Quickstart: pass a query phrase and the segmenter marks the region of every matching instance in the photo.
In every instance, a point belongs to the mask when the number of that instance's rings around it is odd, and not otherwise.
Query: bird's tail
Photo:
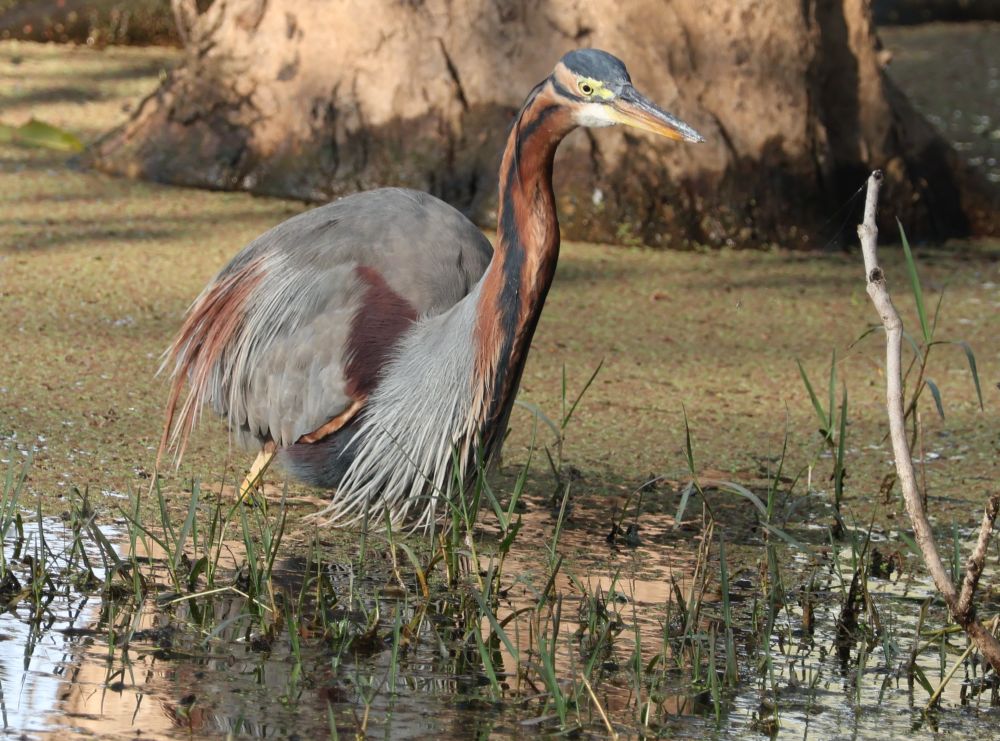
[[[207,401],[225,402],[224,386],[228,386],[229,381],[223,368],[226,351],[237,339],[243,325],[247,301],[262,276],[256,264],[252,262],[237,270],[217,277],[193,303],[177,336],[165,353],[158,373],[170,369],[170,387],[163,431],[157,454],[156,464],[158,469],[164,456],[171,448],[175,451],[175,464],[179,466],[191,433],[199,418],[202,406]],[[190,383],[187,395],[181,400],[186,380]]]

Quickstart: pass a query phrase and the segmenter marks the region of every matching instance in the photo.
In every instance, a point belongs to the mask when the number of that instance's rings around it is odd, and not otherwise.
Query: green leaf
[[[493,663],[486,646],[479,631],[473,631],[473,633],[482,664],[483,669],[486,674],[491,686],[497,693],[501,692],[500,684],[494,668]]]
[[[191,571],[188,577],[188,585],[190,591],[194,591],[197,584],[198,579],[201,574],[206,572],[208,567],[208,560],[207,556],[202,556],[192,566]]]
[[[920,685],[927,691],[929,695],[933,696],[934,691],[923,670],[915,662],[911,664],[911,669],[914,676]]]
[[[903,338],[906,339],[911,346],[917,359],[921,364],[924,363],[924,352],[911,334],[905,330],[903,332]],[[935,343],[929,343],[930,345]]]
[[[840,506],[843,494],[844,468],[844,459],[846,447],[846,430],[848,407],[848,393],[845,383],[842,392],[842,402],[840,411],[839,430],[836,461],[835,468],[835,505],[838,516],[840,512]]]
[[[821,426],[821,431],[824,435],[826,439],[830,440],[830,426],[827,419],[827,415],[822,406],[808,377],[800,360],[796,359],[797,364],[804,384],[808,392],[813,406]]]
[[[113,546],[108,539],[92,519],[88,524],[87,528],[91,535],[97,543],[104,556],[113,562],[116,568],[122,568],[124,564]]]
[[[687,507],[689,499],[694,489],[694,482],[692,481],[687,484],[682,493],[675,518],[674,529],[678,527],[682,520],[683,515]]]
[[[561,425],[562,429],[566,428],[580,402],[594,381],[601,370],[606,358],[602,358],[581,390],[574,400],[564,417]],[[563,392],[565,395],[565,365],[563,368]]]
[[[872,334],[880,331],[884,331],[884,327],[880,324],[872,324],[860,335],[851,343],[848,349],[852,349],[856,345]]]
[[[910,535],[902,531],[897,531],[898,537],[905,543],[912,554],[919,557],[923,555],[915,541]]]
[[[685,435],[685,448],[688,467],[692,477],[696,479],[696,470],[693,453],[693,448],[689,424],[686,412],[686,408],[682,403],[682,410],[684,419]]]
[[[835,416],[836,364],[836,349],[834,348],[831,359],[829,381],[829,387],[828,391],[829,401],[827,424],[826,429],[832,431]]]
[[[717,482],[712,482],[721,490],[728,491],[744,498],[751,502],[758,510],[764,519],[767,517],[767,509],[763,501],[747,488],[734,482],[726,481],[721,481]]]
[[[491,626],[493,633],[499,637],[516,663],[520,661],[519,652],[509,638],[493,612],[487,604],[482,594],[474,589],[470,591],[477,602],[480,609],[480,616],[485,616],[488,620]],[[477,626],[474,630],[479,630]]]
[[[897,222],[899,229],[905,257],[907,269],[916,305],[924,342],[929,343],[933,337],[929,327],[919,278],[916,270],[915,261],[902,225],[897,217]]]
[[[966,355],[974,383],[981,411],[984,410],[983,400],[975,356],[971,347],[966,341],[958,341],[954,343],[962,347]]]
[[[942,420],[945,416],[940,392],[937,386],[930,378],[926,378],[925,382],[931,392],[938,412]]]
[[[76,136],[69,132],[37,119],[33,118],[18,128],[0,123],[0,142],[11,142],[25,145],[70,152],[79,152],[84,149],[84,145]]]
[[[200,494],[200,487],[197,482],[193,482],[192,489],[189,505],[188,512],[180,533],[175,543],[175,548],[172,561],[174,569],[178,568],[180,560],[183,555],[187,539],[193,528],[197,511]]]
[[[774,526],[764,522],[760,522],[761,526],[767,531],[783,540],[791,546],[800,550],[808,551],[811,550],[809,546],[796,539],[782,530]]]
[[[809,550],[809,547],[778,528],[767,522],[768,511],[766,506],[760,498],[744,486],[730,481],[716,481],[712,483],[720,490],[735,494],[748,500],[761,513],[760,525],[767,531],[783,540],[793,547],[804,550]]]
[[[551,429],[557,441],[560,439],[560,428],[554,421],[549,418],[539,406],[531,402],[520,400],[515,400],[514,404],[527,410]]]

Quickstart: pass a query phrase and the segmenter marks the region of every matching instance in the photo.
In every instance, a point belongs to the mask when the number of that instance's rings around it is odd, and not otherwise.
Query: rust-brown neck
[[[555,271],[559,248],[559,230],[552,186],[553,159],[559,143],[575,126],[570,111],[556,99],[552,82],[547,80],[532,92],[511,129],[501,163],[497,243],[493,258],[481,287],[476,333],[476,369],[482,390],[487,431],[486,445],[491,450],[497,441],[491,438],[501,436],[517,389],[530,342]]]

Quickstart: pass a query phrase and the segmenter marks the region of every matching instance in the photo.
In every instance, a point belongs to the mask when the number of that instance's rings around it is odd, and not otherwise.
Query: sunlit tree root
[[[984,565],[990,537],[1000,506],[1000,493],[993,494],[987,502],[975,548],[967,563],[960,594],[956,589],[940,557],[932,529],[917,487],[910,449],[905,430],[901,353],[903,330],[901,319],[891,300],[883,272],[878,263],[876,216],[879,190],[882,182],[882,172],[876,170],[869,176],[863,223],[858,226],[858,235],[861,243],[866,271],[867,291],[881,319],[886,335],[886,361],[887,407],[895,464],[909,518],[925,564],[953,619],[966,633],[995,671],[1000,672],[1000,641],[977,620],[973,600]]]

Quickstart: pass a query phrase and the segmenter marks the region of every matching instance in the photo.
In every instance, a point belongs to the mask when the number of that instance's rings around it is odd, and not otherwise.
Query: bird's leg
[[[241,500],[258,487],[262,480],[264,474],[274,459],[276,452],[276,447],[273,442],[268,442],[258,454],[254,461],[239,490],[239,499]]]

